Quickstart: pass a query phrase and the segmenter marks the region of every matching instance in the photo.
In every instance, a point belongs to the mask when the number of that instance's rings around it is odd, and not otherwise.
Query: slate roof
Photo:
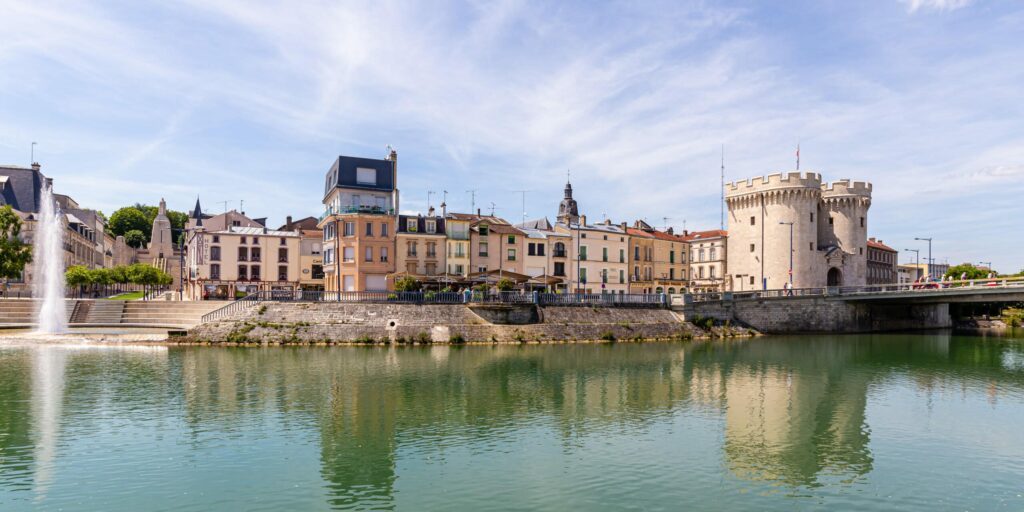
[[[414,233],[418,235],[445,235],[445,218],[438,216],[433,217],[436,222],[436,230],[433,234],[426,231],[426,220],[431,217],[404,215],[400,215],[397,233]],[[413,232],[408,231],[408,219],[417,219],[417,231]]]
[[[0,177],[6,178],[0,185],[0,206],[8,205],[17,210],[28,213],[38,213],[41,190],[46,177],[39,171],[32,168],[9,165],[0,166]]]

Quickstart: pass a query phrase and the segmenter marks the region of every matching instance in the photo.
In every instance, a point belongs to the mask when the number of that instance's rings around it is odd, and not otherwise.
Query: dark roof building
[[[324,196],[329,195],[332,190],[336,188],[361,189],[390,192],[396,188],[396,162],[392,160],[343,156],[339,156],[326,175]]]
[[[42,188],[47,179],[41,172],[38,163],[30,167],[23,167],[11,165],[0,166],[0,206],[9,205],[14,209],[26,213],[38,213]]]

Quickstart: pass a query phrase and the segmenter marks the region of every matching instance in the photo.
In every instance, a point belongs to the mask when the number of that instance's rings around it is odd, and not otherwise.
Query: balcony
[[[561,251],[555,250],[552,255],[553,257],[558,258],[563,258],[567,257],[567,254],[565,250]]]
[[[344,206],[339,208],[329,208],[319,217],[318,222],[322,222],[326,218],[332,215],[357,214],[367,214],[390,215],[395,215],[394,209],[374,206]]]

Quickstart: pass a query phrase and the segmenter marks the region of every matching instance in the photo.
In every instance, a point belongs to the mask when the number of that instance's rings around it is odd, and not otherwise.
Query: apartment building
[[[446,242],[446,266],[448,275],[466,277],[471,272],[476,272],[471,266],[471,227],[474,215],[456,213],[446,214],[444,205],[442,205],[443,216],[445,220]]]
[[[428,216],[416,215],[400,215],[398,219],[398,226],[396,242],[396,268],[398,272],[403,272],[415,276],[435,276],[445,274],[447,269],[446,262],[447,240],[445,231],[446,219],[441,216],[433,216],[434,211],[431,207]]]
[[[531,277],[531,285],[536,288],[554,292],[555,291],[568,291],[568,275],[571,258],[572,236],[568,234],[557,232],[547,219],[542,219],[516,226],[525,235],[524,273]]]
[[[642,220],[637,220],[632,228],[627,228],[629,243],[630,293],[683,293],[687,288],[687,261],[688,245],[684,237],[675,235],[671,228],[666,231],[657,230]]]
[[[326,291],[380,291],[388,289],[387,276],[395,272],[395,260],[392,253],[395,249],[399,192],[397,188],[397,154],[393,149],[385,160],[339,156],[327,173],[323,203],[325,210],[317,226],[323,231],[325,286]]]
[[[523,251],[525,237],[523,232],[505,220],[494,216],[478,216],[471,222],[470,233],[470,252],[471,270],[470,274],[487,272],[496,270],[524,274]]]
[[[691,292],[703,292],[724,291],[729,288],[726,278],[727,268],[726,264],[728,232],[724,230],[708,230],[710,231],[687,232],[682,237],[688,245],[690,253],[689,272],[689,288]],[[735,291],[757,289],[756,284],[747,286],[749,275],[735,275],[733,280],[741,285]]]
[[[269,230],[265,228],[230,226],[226,230],[206,231],[201,225],[188,234],[187,251],[188,276],[184,295],[191,300],[222,300],[238,298],[256,292],[293,293],[299,289],[302,281],[300,250],[301,236],[299,232]]]
[[[870,237],[867,242],[867,285],[890,284],[895,284],[899,282],[899,277],[897,269],[898,265],[898,251],[884,244],[884,242]]]

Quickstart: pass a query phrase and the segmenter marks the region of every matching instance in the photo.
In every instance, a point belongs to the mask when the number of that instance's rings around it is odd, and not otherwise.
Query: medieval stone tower
[[[862,285],[866,283],[867,211],[870,205],[871,184],[844,180],[829,184],[823,183],[820,174],[792,172],[725,184],[726,201],[729,211],[729,239],[728,270],[733,291],[783,288],[790,279],[790,266],[792,261],[792,283],[795,288]]]

